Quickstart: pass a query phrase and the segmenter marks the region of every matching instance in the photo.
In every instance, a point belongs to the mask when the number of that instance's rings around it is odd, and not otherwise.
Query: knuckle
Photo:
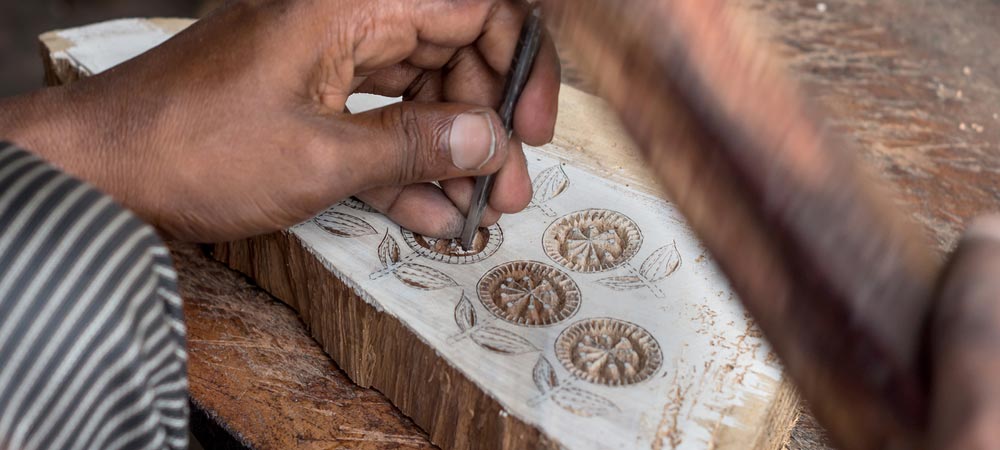
[[[392,150],[395,154],[396,161],[393,180],[395,184],[402,184],[412,180],[422,179],[425,171],[425,162],[422,149],[427,138],[426,134],[420,124],[419,115],[414,108],[404,105],[398,107],[385,109],[383,120],[384,129],[392,130],[395,134],[395,146]]]

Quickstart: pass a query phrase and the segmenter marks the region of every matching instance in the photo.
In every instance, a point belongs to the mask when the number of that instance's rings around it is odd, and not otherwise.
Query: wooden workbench
[[[831,124],[859,142],[863,157],[893,189],[898,201],[924,229],[930,244],[943,253],[953,247],[965,223],[975,215],[998,210],[1000,155],[1000,57],[993,47],[1000,42],[1000,3],[990,0],[857,0],[827,1],[739,0],[747,8],[759,11],[773,41],[779,44],[794,70],[832,115]],[[175,257],[180,270],[189,331],[191,388],[196,433],[204,439],[231,444],[238,441],[259,448],[317,447],[386,448],[431,446],[422,433],[375,392],[353,386],[312,341],[293,312],[237,274],[206,258],[197,246],[174,245]],[[805,415],[793,431],[788,449],[821,449],[827,446],[815,422]],[[570,67],[564,79],[585,89],[586,84]],[[602,168],[611,173],[621,172],[617,164]]]

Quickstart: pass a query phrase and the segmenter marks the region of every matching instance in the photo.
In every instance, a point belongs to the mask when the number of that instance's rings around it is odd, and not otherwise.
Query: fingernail
[[[455,118],[451,127],[449,141],[450,150],[454,165],[462,170],[476,170],[482,167],[491,159],[495,152],[496,142],[496,136],[493,123],[488,113],[482,112],[464,113]]]

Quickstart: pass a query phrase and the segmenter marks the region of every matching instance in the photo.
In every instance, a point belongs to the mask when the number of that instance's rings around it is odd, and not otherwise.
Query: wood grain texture
[[[506,413],[498,403],[470,381],[464,374],[439,358],[434,348],[414,336],[405,324],[361,300],[354,291],[335,276],[291,233],[282,232],[217,246],[214,257],[252,278],[263,288],[288,304],[301,315],[322,347],[356,383],[381,391],[429,434],[432,442],[449,449],[487,448],[505,450],[532,448],[557,448],[535,428]]]
[[[342,205],[290,230],[309,255],[357,291],[359,299],[404,322],[411,335],[391,338],[426,341],[437,350],[439,359],[468,375],[484,391],[503,404],[505,409],[570,448],[686,447],[742,448],[764,440],[767,428],[760,426],[776,391],[780,373],[762,339],[719,276],[674,209],[663,203],[528,151],[529,163],[536,182],[552,172],[561,173],[571,186],[551,201],[539,201],[548,211],[534,209],[501,221],[506,244],[488,261],[459,267],[430,262],[417,244],[384,217]],[[549,327],[527,327],[490,321],[491,317],[514,321],[496,310],[495,290],[504,283],[559,275],[561,267],[574,271],[602,270],[591,275],[574,275],[572,289],[585,299],[573,318]],[[594,364],[596,370],[583,370],[568,351],[583,334],[597,333],[592,346],[580,345],[580,352],[597,353],[602,338],[618,342],[618,322],[607,317],[625,320],[637,334],[631,345],[639,360]],[[556,241],[577,226],[583,231],[612,226],[622,243],[618,249],[609,246],[604,259],[569,262]],[[331,233],[333,224],[319,226],[330,217],[353,215],[370,225],[364,235],[348,239]],[[532,368],[554,362],[559,389],[538,400],[540,383],[531,377]],[[413,270],[420,267],[435,272],[440,283],[429,293],[411,290]],[[393,370],[392,355],[372,350],[381,370]],[[296,309],[308,311],[329,302],[319,293]],[[624,379],[613,371],[620,364],[632,365],[636,378]],[[304,313],[316,336],[324,336],[320,318]],[[507,307],[520,303],[516,287],[509,287]],[[602,209],[565,214],[584,207],[613,208],[614,212]],[[636,385],[607,389],[596,385],[617,385],[620,381]],[[558,311],[565,311],[549,297],[541,297]],[[463,320],[457,320],[456,304],[464,306]],[[603,282],[632,283],[631,287],[609,286]],[[261,248],[257,259],[264,259],[272,249]],[[627,295],[612,294],[608,289],[629,290]],[[486,436],[480,444],[487,449],[493,440]],[[474,306],[477,295],[488,312]],[[459,300],[463,289],[472,302]],[[304,285],[317,284],[307,279],[297,279]],[[504,347],[492,346],[503,336]],[[394,245],[402,238],[408,246]],[[650,284],[634,285],[643,278]],[[547,261],[553,266],[528,261]]]
[[[1000,6],[995,1],[975,0],[966,2],[919,0],[874,1],[856,0],[826,3],[827,9],[821,13],[814,2],[784,2],[761,0],[744,0],[746,7],[759,10],[768,20],[767,31],[787,59],[795,75],[830,114],[830,126],[857,142],[860,156],[892,190],[895,201],[908,212],[941,254],[954,248],[965,223],[975,215],[997,210],[997,169],[1000,165],[1000,106],[1000,55],[988,49],[1000,39],[996,24],[1000,17]]]
[[[907,209],[940,254],[953,249],[966,221],[986,211],[997,211],[1000,128],[1000,55],[991,50],[1000,37],[1000,6],[989,0],[958,1],[910,0],[844,0],[836,2],[757,0],[732,0],[737,7],[757,13],[758,28],[775,45],[807,92],[829,113],[828,125],[856,143],[859,155],[891,192],[897,204]],[[596,172],[653,193],[660,187],[648,177],[627,175],[649,173],[641,159],[637,152],[628,140],[595,140],[582,133],[563,134],[557,131],[556,141],[569,150],[592,143],[589,156],[567,151],[565,157],[578,158]],[[612,117],[603,101],[590,97],[588,101],[576,101],[560,110],[560,130],[571,130],[581,116]],[[563,80],[587,93],[594,93],[593,85],[574,62],[567,61]],[[616,118],[601,127],[623,130]]]
[[[242,444],[258,449],[318,448],[343,447],[369,450],[403,448],[434,448],[424,433],[376,391],[359,387],[338,368],[309,335],[296,313],[249,282],[241,275],[210,259],[196,245],[171,243],[170,247],[178,271],[188,333],[190,394],[194,408],[214,421]],[[203,430],[195,428],[200,439]]]

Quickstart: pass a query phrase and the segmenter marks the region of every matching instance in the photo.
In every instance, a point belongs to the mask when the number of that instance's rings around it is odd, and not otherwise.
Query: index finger
[[[514,130],[526,144],[537,146],[551,142],[556,122],[561,71],[557,50],[551,36],[546,32],[527,83],[516,108],[514,119]],[[484,32],[475,45],[488,65],[498,74],[505,75],[509,72],[512,60],[515,54],[522,26],[530,10],[525,2],[517,0],[500,3],[484,25]]]
[[[361,3],[351,19],[353,23],[345,28],[351,33],[348,37],[334,33],[333,39],[345,39],[349,42],[331,42],[333,47],[354,49],[351,55],[355,72],[364,73],[388,67],[403,61],[415,51],[421,43],[431,44],[438,47],[457,48],[472,44],[483,34],[488,22],[496,13],[502,0],[428,0],[416,1],[381,0]],[[336,7],[340,2],[324,2]],[[343,10],[339,12],[331,17],[343,16]]]

